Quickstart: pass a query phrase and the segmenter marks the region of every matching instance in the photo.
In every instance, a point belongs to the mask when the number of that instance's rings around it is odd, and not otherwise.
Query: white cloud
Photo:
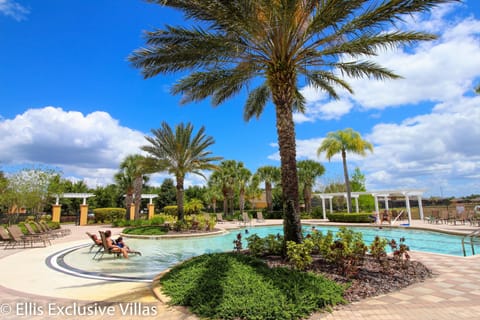
[[[397,124],[380,124],[375,126],[370,134],[364,137],[375,145],[374,154],[365,158],[361,167],[368,172],[367,180],[372,188],[394,188],[403,187],[428,189],[430,193],[439,195],[441,190],[453,195],[478,193],[480,189],[478,174],[480,170],[480,108],[480,97],[469,98],[465,97],[451,103],[449,109],[445,104],[435,108],[433,113],[414,117]]]
[[[30,109],[12,119],[0,119],[0,164],[5,165],[32,164],[43,164],[60,168],[66,176],[81,177],[91,186],[112,183],[113,174],[118,170],[119,163],[128,155],[142,152],[138,148],[146,143],[143,133],[122,126],[107,113],[98,111],[85,115],[75,111],[66,111],[61,108],[48,106],[40,109]]]
[[[422,18],[416,17],[407,19],[407,24],[403,27],[414,30],[425,30],[439,35],[439,39],[429,42],[422,42],[415,46],[380,52],[378,56],[366,58],[392,70],[404,79],[380,81],[364,79],[346,79],[354,91],[354,95],[350,95],[340,88],[338,92],[341,96],[341,101],[330,101],[327,95],[310,87],[306,87],[301,90],[307,101],[307,112],[303,115],[294,117],[297,123],[320,120],[337,119],[350,112],[355,106],[363,110],[376,109],[381,110],[386,108],[417,104],[425,101],[440,102],[456,98],[472,88],[474,82],[480,75],[480,21],[472,17],[460,18],[451,18],[451,12],[460,5],[440,6],[433,11],[431,16]]]
[[[18,21],[20,21],[26,19],[26,17],[30,12],[30,10],[24,7],[18,3],[12,0],[0,0],[0,14],[4,15],[9,16]]]

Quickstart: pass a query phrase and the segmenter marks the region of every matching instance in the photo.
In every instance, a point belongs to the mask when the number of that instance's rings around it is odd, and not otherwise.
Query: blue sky
[[[166,120],[171,126],[181,122],[191,122],[196,129],[205,126],[207,134],[214,137],[216,143],[211,149],[215,155],[243,162],[252,172],[264,165],[280,165],[279,160],[273,107],[269,106],[259,120],[244,122],[242,117],[245,94],[240,95],[214,109],[206,99],[203,103],[179,105],[180,97],[169,94],[169,88],[181,75],[175,74],[146,80],[128,63],[127,58],[132,51],[144,45],[142,31],[185,23],[178,12],[139,0],[0,0],[0,169],[9,172],[22,167],[41,165],[58,168],[65,178],[83,180],[92,187],[111,183],[120,162],[126,155],[140,152],[139,146],[147,144],[144,137]],[[480,96],[475,96],[471,88],[480,83],[480,0],[466,0],[459,4],[442,6],[426,17],[408,17],[403,27],[437,33],[439,40],[381,53],[374,59],[405,78],[401,80],[381,82],[370,80],[349,79],[356,94],[341,93],[342,99],[332,102],[323,93],[307,88],[301,88],[308,102],[307,113],[295,115],[297,140],[297,159],[314,159],[326,165],[326,174],[318,180],[317,189],[333,181],[342,181],[342,166],[339,157],[328,162],[323,156],[317,158],[316,151],[326,133],[351,127],[374,145],[374,153],[364,158],[347,154],[350,172],[357,166],[366,174],[367,189],[372,190],[407,188],[426,189],[426,195],[461,196],[480,192]],[[203,184],[203,178],[191,176],[186,185]],[[160,184],[166,176],[160,173],[152,178],[152,184]]]

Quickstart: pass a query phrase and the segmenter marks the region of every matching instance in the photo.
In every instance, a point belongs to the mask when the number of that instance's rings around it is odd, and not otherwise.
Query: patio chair
[[[69,229],[62,228],[54,229],[49,226],[45,221],[40,221],[40,225],[43,225],[45,229],[53,233],[57,233],[61,235],[59,236],[65,236],[71,234],[71,230]]]
[[[249,213],[244,212],[242,215],[242,219],[241,223],[243,223],[245,227],[247,224],[251,224],[249,225],[252,226],[252,222],[248,214]]]
[[[0,226],[0,238],[2,245],[3,245],[7,246],[9,242],[13,241],[13,240],[10,236],[7,230],[1,225]]]
[[[217,223],[223,223],[226,221],[224,221],[221,213],[217,213],[216,215],[216,219]]]
[[[257,222],[265,222],[264,218],[263,217],[263,213],[261,211],[257,211],[256,216],[257,214]]]
[[[86,232],[87,236],[93,241],[93,243],[90,248],[89,251],[90,252],[94,249],[92,248],[98,247],[97,253],[103,249],[103,245],[101,239],[98,239],[98,237],[94,235],[89,232]]]
[[[17,243],[23,243],[25,249],[27,244],[29,244],[32,248],[34,243],[39,243],[39,242],[43,243],[43,247],[46,247],[47,243],[45,237],[41,237],[28,235],[24,235],[20,228],[16,225],[11,225],[13,226],[7,227],[8,232],[13,240],[9,243],[12,244],[12,248],[14,248]],[[8,245],[4,248],[7,249]]]
[[[380,215],[380,224],[382,224],[386,221],[388,223],[392,222],[391,221],[391,216],[389,211],[388,210],[384,210]]]
[[[102,247],[97,251],[92,259],[94,259],[99,255],[100,255],[98,259],[96,260],[101,260],[105,254],[113,255],[115,257],[113,258],[121,257],[121,253],[117,252],[112,252],[109,248],[107,244],[106,236],[104,231],[99,231],[100,236],[102,243]]]
[[[44,238],[45,242],[48,242],[49,245],[51,245],[50,239],[48,234],[43,232],[36,232],[28,222],[26,223],[24,223],[24,225],[28,232],[28,235],[26,236],[34,236]]]

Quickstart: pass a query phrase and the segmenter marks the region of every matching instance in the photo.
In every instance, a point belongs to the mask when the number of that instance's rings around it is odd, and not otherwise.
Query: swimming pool
[[[89,252],[90,245],[66,251],[56,257],[61,267],[77,271],[79,273],[102,277],[111,277],[115,279],[123,278],[132,280],[151,280],[155,275],[180,262],[189,258],[206,253],[233,251],[233,243],[238,233],[242,233],[243,248],[248,247],[245,238],[252,234],[256,234],[262,237],[271,234],[283,233],[283,226],[271,226],[267,227],[260,227],[248,228],[249,234],[244,233],[246,229],[232,230],[228,233],[221,235],[191,238],[161,239],[140,239],[123,237],[131,248],[142,252],[142,256],[131,256],[129,260],[115,259],[113,255],[105,255],[100,261],[92,260],[95,251]],[[368,244],[372,241],[376,235],[388,239],[394,239],[398,242],[401,237],[405,237],[405,243],[413,250],[452,255],[463,256],[461,241],[463,237],[441,233],[414,229],[394,228],[350,227],[356,231],[362,232],[364,241]],[[329,230],[335,233],[340,228],[335,226],[316,226],[317,229],[325,234]],[[302,230],[309,232],[311,227],[305,225]],[[476,245],[475,251],[480,253],[480,246]]]

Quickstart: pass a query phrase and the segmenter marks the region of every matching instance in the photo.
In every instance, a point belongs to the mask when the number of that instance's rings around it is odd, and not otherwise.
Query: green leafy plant
[[[377,235],[376,237],[375,235],[374,241],[370,244],[369,249],[370,254],[379,262],[383,262],[387,255],[386,248],[388,241],[388,240],[384,238],[382,238]]]
[[[174,267],[160,279],[163,292],[171,298],[171,304],[186,306],[194,313],[201,318],[216,319],[269,319],[288,320],[305,318],[313,312],[344,302],[342,295],[345,288],[321,276],[284,268],[270,268],[261,260],[247,255],[228,253],[217,253],[195,257]]]
[[[410,255],[408,254],[409,248],[405,243],[405,238],[401,237],[398,244],[393,238],[389,243],[389,244],[392,250],[394,259],[398,262],[404,267],[406,266],[410,259]]]
[[[332,244],[330,256],[328,259],[337,265],[341,274],[347,277],[350,277],[356,274],[358,267],[365,257],[368,248],[364,243],[362,234],[342,226],[336,234],[337,238]]]
[[[298,244],[292,241],[287,241],[286,246],[287,252],[287,256],[290,263],[294,269],[303,271],[307,269],[311,265],[313,261],[311,254],[314,246],[313,242],[309,239],[305,239],[303,243]]]

